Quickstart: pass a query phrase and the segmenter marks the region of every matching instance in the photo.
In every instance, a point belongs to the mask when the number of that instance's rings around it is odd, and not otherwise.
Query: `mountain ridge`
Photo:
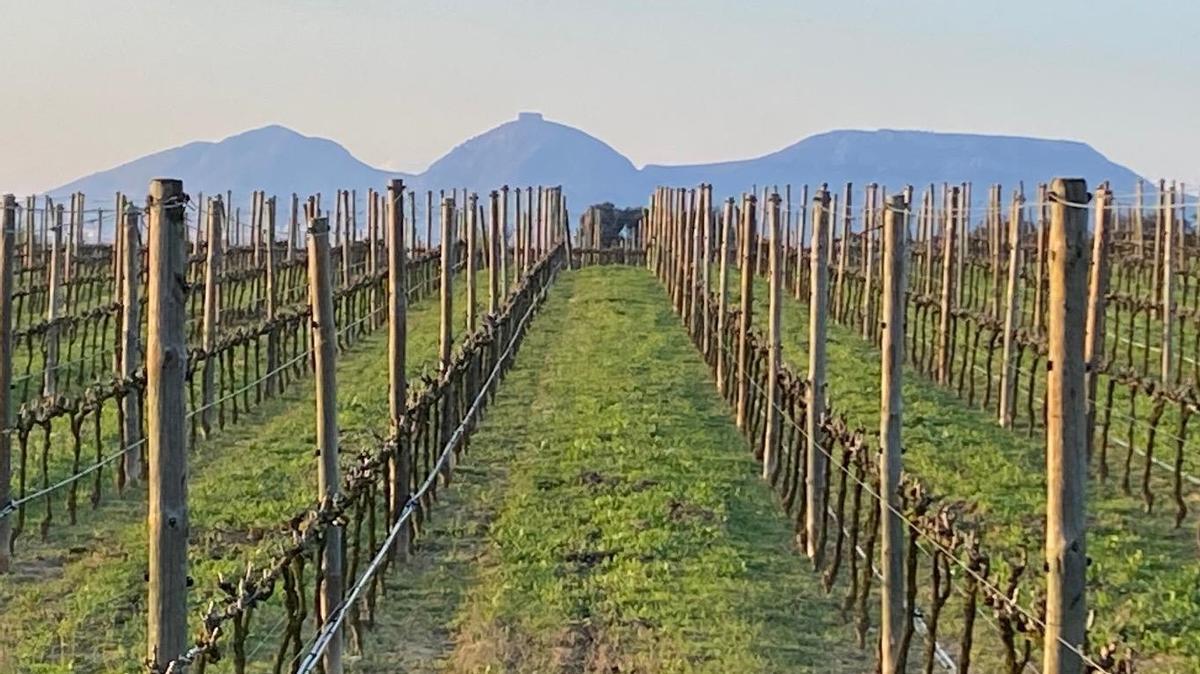
[[[931,183],[970,181],[980,185],[998,183],[1010,188],[1024,181],[1027,189],[1058,174],[1084,178],[1092,185],[1104,179],[1124,188],[1139,178],[1132,170],[1112,161],[1083,141],[1008,135],[897,129],[836,129],[808,136],[760,156],[696,164],[647,164],[640,168],[614,147],[578,128],[545,119],[539,112],[526,112],[457,144],[419,173],[411,174],[371,167],[332,139],[306,135],[276,123],[246,130],[217,141],[194,141],[155,152],[72,181],[48,192],[57,195],[78,190],[97,197],[117,192],[140,195],[151,178],[163,176],[182,178],[188,193],[233,191],[244,200],[257,188],[276,195],[330,193],[337,189],[381,189],[389,178],[401,178],[415,191],[463,188],[483,194],[502,185],[561,184],[574,213],[593,203],[640,204],[658,184],[690,185],[709,181],[718,195],[736,194],[757,185],[843,184],[875,182],[895,189],[909,183],[919,188]]]

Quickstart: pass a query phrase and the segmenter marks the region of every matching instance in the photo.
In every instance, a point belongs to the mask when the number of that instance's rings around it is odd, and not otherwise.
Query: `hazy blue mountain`
[[[479,192],[482,199],[487,192],[500,186],[563,185],[568,194],[568,206],[577,211],[589,204],[608,200],[620,203],[641,203],[646,193],[636,168],[627,158],[602,141],[578,129],[546,120],[539,113],[521,113],[516,120],[505,123],[461,144],[433,163],[426,171],[415,178],[415,185],[422,190],[462,187]]]
[[[289,200],[293,191],[303,197],[317,192],[330,193],[339,188],[382,188],[389,178],[406,176],[374,168],[358,160],[339,144],[329,139],[305,136],[279,125],[272,125],[234,135],[217,142],[200,141],[161,151],[99,173],[84,177],[49,191],[53,195],[63,196],[75,191],[82,191],[92,199],[99,199],[108,204],[117,190],[141,198],[145,194],[149,181],[156,177],[182,178],[187,193],[194,195],[199,191],[211,196],[232,189],[235,205],[247,205],[251,191],[260,189],[278,196],[281,201]]]
[[[1118,190],[1129,191],[1138,176],[1126,167],[1116,164],[1083,142],[1022,137],[899,130],[838,130],[811,136],[776,152],[752,159],[699,165],[670,166],[648,165],[641,172],[654,184],[690,185],[702,181],[713,183],[715,192],[725,195],[747,190],[753,185],[815,184],[826,182],[840,192],[847,180],[857,187],[873,181],[896,190],[909,183],[919,190],[930,183],[973,181],[975,200],[986,198],[986,185],[1001,183],[1007,192],[1023,180],[1030,195],[1036,184],[1057,177],[1084,177],[1090,186],[1109,179]],[[800,198],[794,187],[793,200]]]
[[[778,151],[756,158],[700,165],[649,165],[640,170],[611,146],[576,128],[545,120],[539,113],[521,113],[517,119],[497,126],[455,147],[420,174],[412,176],[376,169],[360,161],[334,141],[302,135],[278,125],[240,133],[218,142],[196,142],[165,150],[51,190],[58,196],[77,189],[89,195],[91,204],[108,202],[117,189],[140,198],[150,178],[161,176],[181,177],[189,193],[233,190],[236,204],[244,206],[251,190],[262,189],[285,200],[295,191],[303,196],[321,191],[332,206],[332,192],[339,188],[382,188],[388,178],[401,177],[416,191],[467,188],[485,199],[487,191],[506,185],[563,184],[572,213],[579,214],[589,204],[610,201],[619,205],[642,205],[655,185],[691,186],[703,181],[712,182],[719,197],[746,191],[752,186],[793,184],[793,200],[799,200],[799,185],[826,182],[839,191],[847,180],[857,189],[872,180],[896,190],[908,183],[919,189],[929,183],[973,181],[977,199],[986,194],[986,186],[999,181],[1007,191],[1023,180],[1029,193],[1037,182],[1056,176],[1083,176],[1091,186],[1107,178],[1118,191],[1128,191],[1138,176],[1081,142],[989,135],[887,130],[838,130],[811,136]],[[418,199],[418,218],[424,220],[424,197]]]

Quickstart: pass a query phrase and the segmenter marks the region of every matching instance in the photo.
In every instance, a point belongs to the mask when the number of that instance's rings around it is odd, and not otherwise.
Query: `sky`
[[[605,140],[640,166],[746,158],[771,152],[813,133],[842,128],[897,128],[1008,134],[1079,140],[1148,177],[1200,179],[1200,1],[920,0],[813,2],[798,0],[610,0],[343,0],[145,0],[0,0],[4,27],[0,43],[0,192],[29,193],[193,140],[215,140],[272,122],[338,141],[364,162],[392,170],[420,171],[458,143],[531,109]]]

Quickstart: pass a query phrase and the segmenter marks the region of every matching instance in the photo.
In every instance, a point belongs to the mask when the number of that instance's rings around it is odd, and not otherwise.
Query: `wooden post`
[[[793,295],[796,300],[801,299],[802,294],[803,266],[802,262],[803,252],[803,245],[807,238],[808,187],[806,183],[802,189],[800,200],[800,211],[798,219],[799,229],[797,238],[796,255],[796,271],[794,277]]]
[[[312,309],[312,331],[316,394],[316,434],[318,462],[318,499],[325,508],[340,495],[336,375],[337,346],[328,219],[318,216],[311,223],[308,240],[309,300]],[[322,584],[320,588],[319,622],[323,623],[340,602],[343,590],[343,533],[341,524],[331,523],[327,526],[321,562]],[[340,632],[330,641],[324,657],[325,671],[329,674],[340,674],[342,670],[342,640]]]
[[[738,428],[745,432],[748,428],[749,390],[749,331],[752,320],[754,267],[754,246],[749,244],[755,237],[756,198],[752,193],[744,200],[742,216],[742,236],[747,245],[743,246],[740,272],[741,294],[737,352],[737,382],[736,421]]]
[[[700,295],[702,330],[702,351],[706,359],[710,358],[711,340],[711,314],[709,298],[711,282],[710,276],[712,240],[712,213],[711,198],[712,188],[711,184],[703,184],[701,188],[700,208],[701,232],[700,264],[702,272],[700,282],[701,291]]]
[[[848,182],[845,187],[843,207],[845,215],[842,219],[841,236],[838,252],[838,261],[835,291],[834,314],[835,320],[844,320],[845,284],[846,269],[848,262],[848,253],[852,215],[851,205],[852,197],[852,185]],[[834,218],[838,215],[835,211]]]
[[[441,209],[441,257],[440,302],[441,306],[439,340],[439,377],[449,377],[454,339],[453,332],[453,289],[452,284],[456,245],[453,238],[455,203],[453,198],[443,198]],[[453,390],[448,387],[443,397],[440,418],[439,440],[436,451],[440,452],[449,440],[453,426],[451,417],[454,409]],[[451,467],[447,465],[443,472],[444,478],[448,479]],[[467,267],[471,267],[471,261],[468,256]],[[453,462],[453,455],[449,461]]]
[[[494,189],[490,194],[490,224],[488,240],[489,290],[489,314],[493,317],[497,316],[499,312],[502,284],[500,273],[500,261],[502,254],[501,240],[503,229],[501,223],[500,193]]]
[[[880,565],[883,569],[881,589],[881,671],[896,672],[900,670],[900,646],[906,621],[903,572],[904,548],[904,525],[899,517],[902,461],[902,446],[901,433],[903,413],[902,391],[904,354],[906,273],[906,234],[908,205],[902,195],[893,195],[884,206],[884,248],[882,267],[882,319],[883,323],[880,430],[880,489],[884,498],[879,501],[881,534]]]
[[[78,210],[78,193],[73,193],[71,197],[71,202],[67,226],[66,239],[62,253],[62,259],[61,280],[67,282],[67,304],[69,308],[69,300],[74,260]],[[62,224],[61,218],[59,224],[60,228]]]
[[[30,196],[26,198],[25,215],[25,235],[24,268],[28,269],[33,267],[35,263],[35,246],[36,242],[35,229],[36,201],[36,197]],[[121,211],[117,210],[118,225],[115,228],[120,229],[119,220]]]
[[[1087,393],[1087,456],[1090,461],[1094,439],[1096,408],[1096,393],[1100,366],[1104,358],[1105,322],[1106,300],[1109,287],[1109,241],[1112,237],[1111,194],[1106,184],[1096,191],[1094,199],[1095,217],[1091,260],[1085,346]]]
[[[1019,194],[1014,194],[1011,206],[1007,236],[1008,250],[1008,266],[1005,293],[1006,297],[1001,368],[1001,382],[999,398],[999,424],[1006,429],[1012,426],[1016,405],[1016,382],[1017,372],[1015,355],[1015,335],[1020,317],[1020,294],[1018,290],[1022,260],[1020,245],[1022,209],[1022,199]],[[993,260],[997,261],[1001,258],[998,251]]]
[[[830,227],[829,194],[823,189],[816,193],[813,203],[813,236],[811,244],[809,367],[806,424],[807,447],[806,466],[806,511],[805,515],[806,551],[816,569],[823,565],[822,525],[825,519],[826,475],[827,460],[821,443],[823,436],[821,421],[825,410],[826,368],[826,332],[828,289],[828,231]]]
[[[727,393],[727,383],[726,360],[724,354],[727,347],[726,335],[728,281],[728,265],[730,249],[729,234],[733,227],[734,207],[734,200],[731,196],[725,203],[723,217],[721,221],[720,250],[718,285],[717,327],[716,332],[717,341],[716,352],[716,385],[723,398]]]
[[[525,270],[524,247],[524,240],[525,242],[523,217],[521,205],[522,191],[519,187],[514,190],[515,194],[514,237],[514,286],[524,275]]]
[[[204,219],[205,213],[203,192],[198,192],[196,200],[196,217],[195,232],[192,239],[191,255],[198,255],[201,251],[201,247],[206,228]],[[98,227],[102,225],[102,220],[98,223],[97,240],[98,245],[102,243],[102,238]],[[120,213],[116,213],[117,227],[120,227]]]
[[[149,475],[148,496],[148,527],[149,569],[147,649],[150,661],[164,663],[182,653],[190,645],[187,624],[187,551],[189,531],[187,489],[186,377],[188,355],[185,331],[186,311],[184,291],[186,272],[183,183],[177,179],[154,179],[149,188],[148,254],[148,332],[146,355]],[[126,283],[136,283],[136,275],[130,275]]]
[[[0,213],[0,504],[6,505],[11,502],[12,443],[9,431],[12,425],[12,376],[13,372],[12,353],[14,271],[17,259],[15,252],[16,202],[14,195],[6,194],[3,198],[3,209]],[[11,566],[11,517],[1,517],[0,522],[0,574],[9,573]],[[27,213],[26,222],[31,216]]]
[[[350,202],[350,192],[343,190],[339,204],[342,215],[340,220],[341,230],[340,243],[341,253],[342,283],[343,287],[349,287],[353,280],[353,246],[351,225],[352,209]]]
[[[1153,252],[1153,274],[1152,278],[1153,290],[1153,297],[1160,300],[1162,295],[1161,281],[1163,277],[1162,268],[1162,254],[1163,236],[1166,205],[1166,194],[1165,181],[1160,179],[1158,185],[1158,207],[1155,212],[1155,229],[1154,234],[1155,238]]]
[[[766,417],[762,453],[762,478],[775,482],[778,469],[778,457],[777,446],[781,440],[781,419],[779,411],[779,371],[781,366],[780,319],[783,280],[782,267],[780,208],[780,196],[774,192],[769,199],[769,296],[767,385],[765,411]]]
[[[131,203],[125,203],[124,219],[122,223],[120,272],[121,313],[120,374],[122,380],[131,381],[142,365],[142,305],[138,296],[139,279],[142,274],[142,244],[138,230],[138,211]],[[137,396],[125,396],[122,411],[125,421],[125,427],[121,429],[121,443],[130,448],[126,451],[117,486],[136,485],[142,478],[142,450],[139,443],[142,439],[142,405]]]
[[[223,242],[222,229],[224,214],[224,205],[219,194],[208,209],[207,236],[208,243],[205,265],[205,284],[202,344],[203,349],[209,356],[205,358],[202,376],[202,402],[201,425],[206,439],[211,432],[211,408],[215,400],[215,374],[218,364],[213,357],[217,342],[220,290],[220,272]]]
[[[1174,317],[1173,309],[1174,305],[1173,291],[1174,285],[1174,231],[1175,189],[1172,185],[1166,193],[1165,208],[1161,213],[1161,222],[1163,222],[1161,267],[1162,271],[1161,284],[1161,303],[1160,314],[1162,326],[1161,343],[1161,370],[1160,375],[1162,383],[1169,386],[1173,384],[1172,371],[1172,341]]]
[[[949,366],[951,338],[951,305],[955,251],[955,242],[957,231],[954,215],[958,208],[959,187],[952,187],[945,205],[946,214],[944,219],[941,291],[939,307],[939,322],[937,364],[937,381],[943,386],[948,384],[950,375]]]
[[[417,217],[416,202],[416,196],[414,190],[408,190],[409,220],[409,231],[407,239],[407,245],[410,259],[415,257],[418,241]]]
[[[1133,215],[1134,237],[1135,237],[1137,254],[1139,261],[1145,259],[1145,249],[1143,215],[1143,180],[1139,178],[1136,182],[1135,187],[1135,201]]]
[[[1047,586],[1043,673],[1048,674],[1073,674],[1082,671],[1082,663],[1075,649],[1082,649],[1086,637],[1087,605],[1085,591],[1087,565],[1085,491],[1087,473],[1084,338],[1088,266],[1086,247],[1086,211],[1078,206],[1087,200],[1086,183],[1080,179],[1058,179],[1053,180],[1049,191],[1052,202],[1049,247],[1050,277],[1047,394],[1047,511],[1045,553],[1047,564]]]
[[[453,215],[455,207],[453,198],[444,197],[441,203],[441,263],[440,296],[441,314],[439,334],[439,367],[443,373],[450,363],[453,342],[452,317],[452,301],[453,295],[452,280],[455,263],[453,236]]]
[[[58,365],[59,329],[53,322],[58,318],[61,304],[61,285],[63,245],[62,232],[63,208],[61,204],[56,207],[54,215],[56,224],[51,228],[52,246],[49,258],[49,265],[47,299],[47,320],[50,324],[43,337],[46,349],[44,360],[43,385],[43,396],[52,397],[57,394],[56,373]]]
[[[276,198],[273,196],[265,201],[265,214],[266,228],[259,228],[259,244],[264,248],[266,269],[265,274],[265,317],[268,322],[274,321],[277,313],[276,273],[275,250]],[[267,369],[265,388],[268,395],[272,395],[277,391],[279,378],[275,371],[279,362],[278,353],[279,349],[278,334],[273,328],[267,335]]]
[[[432,190],[427,190],[426,201],[426,250],[430,251],[433,250],[433,241],[432,237],[433,229],[433,194]]]
[[[500,283],[502,296],[507,297],[510,284],[510,279],[508,267],[508,259],[509,201],[509,187],[505,184],[501,190],[501,215],[498,246],[500,269]]]
[[[874,301],[874,232],[876,217],[875,209],[878,187],[877,183],[872,183],[867,186],[867,194],[864,205],[864,215],[862,237],[862,249],[864,258],[862,262],[864,270],[864,289],[862,295],[860,310],[861,316],[861,337],[865,340],[874,341],[875,331],[871,309]]]
[[[470,335],[474,332],[476,325],[476,278],[477,234],[478,225],[476,219],[477,196],[473,192],[468,199],[468,209],[466,213],[466,293],[465,302],[466,334]]]
[[[1036,226],[1036,259],[1033,322],[1034,333],[1039,336],[1042,334],[1044,323],[1044,304],[1046,239],[1048,234],[1047,217],[1047,186],[1039,183],[1038,190],[1038,216]]]
[[[286,259],[289,263],[294,260],[296,255],[296,243],[298,232],[298,225],[299,221],[298,216],[299,202],[298,195],[293,192],[292,195],[286,255]]]
[[[404,230],[401,214],[403,207],[403,181],[394,179],[389,182],[385,211],[387,218],[386,234],[388,283],[388,317],[389,407],[391,439],[395,446],[395,454],[389,463],[389,474],[392,523],[398,520],[411,495],[410,475],[412,456],[411,446],[402,433],[407,398],[406,363],[407,328],[406,320],[407,302],[405,243]],[[392,554],[405,558],[410,547],[411,527],[406,525],[398,534]]]
[[[698,317],[697,307],[698,293],[699,267],[698,263],[700,247],[699,214],[699,203],[702,198],[699,194],[703,189],[702,185],[697,189],[690,190],[687,206],[688,211],[685,217],[686,243],[685,275],[686,283],[685,295],[686,309],[685,320],[689,330],[694,339]]]

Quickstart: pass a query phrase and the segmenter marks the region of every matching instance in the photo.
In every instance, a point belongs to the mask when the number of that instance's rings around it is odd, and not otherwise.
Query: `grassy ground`
[[[793,550],[791,526],[757,475],[756,465],[709,380],[705,367],[671,312],[659,285],[642,270],[611,267],[566,274],[559,282],[473,445],[452,495],[412,573],[394,581],[388,601],[407,607],[402,616],[386,618],[357,669],[365,671],[551,671],[860,672],[867,666],[838,614],[837,601],[819,591],[816,578]]]
[[[1045,511],[1044,441],[998,427],[993,412],[971,408],[954,394],[909,371],[903,387],[905,466],[939,494],[973,504],[972,518],[983,524],[985,548],[1011,560],[1023,549],[1029,552],[1031,572],[1040,574]],[[1106,484],[1092,483],[1089,488],[1090,608],[1096,609],[1096,635],[1122,634],[1159,672],[1195,671],[1200,664],[1200,616],[1194,608],[1200,600],[1200,572],[1192,531],[1172,528],[1170,518],[1160,514],[1146,515],[1137,501],[1126,495],[1111,481]],[[834,410],[845,414],[851,423],[875,432],[879,423],[880,352],[854,332],[830,321],[827,346],[830,402]],[[783,357],[801,372],[807,372],[808,306],[790,299],[784,303],[782,321]],[[767,296],[765,282],[756,284],[756,316],[765,321]],[[1164,496],[1168,493],[1165,481],[1155,487]]]
[[[48,542],[35,541],[36,533],[23,537],[15,562],[15,572],[0,584],[0,672],[138,671],[144,648],[145,492],[138,489],[128,491],[123,499],[112,498],[94,512],[82,507],[79,525],[52,527]],[[279,525],[314,499],[315,483],[312,379],[304,379],[248,414],[246,419],[192,450],[189,486],[194,617],[215,586],[217,574],[238,575],[248,560],[262,561],[282,538]],[[338,360],[339,416],[343,454],[351,458],[359,448],[374,442],[372,433],[385,431],[387,410],[386,337],[379,333],[365,339]],[[438,312],[436,300],[414,305],[409,312],[408,357],[410,376],[430,368],[436,359]],[[266,633],[277,617],[265,610],[255,629]],[[462,284],[457,284],[456,309],[462,310]]]

